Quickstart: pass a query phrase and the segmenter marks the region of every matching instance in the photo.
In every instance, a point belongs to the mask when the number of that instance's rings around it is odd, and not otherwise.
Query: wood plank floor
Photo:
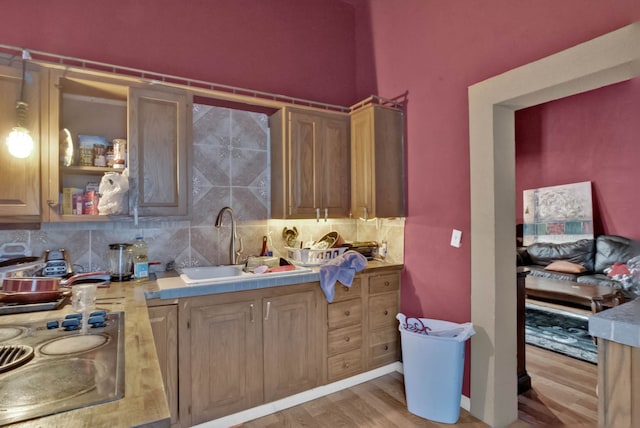
[[[471,428],[488,426],[461,408],[460,418],[455,425],[437,423],[420,418],[407,411],[404,391],[403,376],[396,372],[330,395],[239,425],[244,428],[306,427],[313,428],[368,427],[444,427],[457,426]],[[512,426],[592,428],[597,426],[597,399],[595,393],[598,366],[527,345],[527,369],[532,379],[533,389],[519,397],[519,421]]]

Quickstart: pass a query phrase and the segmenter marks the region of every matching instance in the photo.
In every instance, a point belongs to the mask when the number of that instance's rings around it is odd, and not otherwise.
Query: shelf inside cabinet
[[[61,167],[61,171],[63,174],[76,175],[91,175],[100,176],[106,173],[111,172],[122,173],[123,169],[116,169],[108,167],[81,166],[80,166],[71,166],[67,167]]]

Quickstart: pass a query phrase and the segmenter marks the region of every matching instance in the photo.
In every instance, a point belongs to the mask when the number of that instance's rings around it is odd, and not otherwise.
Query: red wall
[[[640,239],[640,225],[636,213],[640,212],[640,200],[638,188],[640,184],[640,121],[637,116],[640,111],[640,78],[630,81],[523,110],[516,114],[516,156],[517,221],[522,224],[522,190],[591,180],[594,211],[594,233],[599,234],[614,234]]]
[[[67,0],[53,3],[34,0],[2,0],[0,8],[0,43],[158,72],[329,103],[349,105],[355,101],[355,65],[354,12],[351,6],[338,0],[134,0],[91,1]]]
[[[405,233],[405,272],[403,276],[402,309],[407,314],[462,322],[470,320],[470,209],[468,111],[467,89],[470,85],[614,30],[640,19],[640,2],[633,0],[602,2],[594,0],[540,0],[527,2],[507,0],[481,0],[472,2],[447,2],[431,0],[351,0],[356,6],[359,96],[374,91],[387,98],[408,91],[407,119],[408,211]],[[622,212],[606,212],[607,231],[622,230],[622,221],[631,222],[636,216],[632,206],[617,205]],[[637,139],[640,134],[636,126],[618,129],[618,142]],[[456,249],[449,245],[453,228],[462,230],[462,248]],[[627,85],[630,97],[640,98],[638,83]],[[619,181],[627,180],[629,169],[617,171],[620,162],[615,162]],[[469,394],[468,365],[462,393]],[[599,160],[604,149],[584,153]],[[597,106],[602,95],[594,94],[590,101]],[[592,121],[594,126],[606,126],[603,121]],[[632,199],[637,207],[637,197],[624,192]],[[366,75],[368,69],[375,69],[375,75]],[[552,130],[544,127],[545,139]],[[603,202],[606,194],[597,193]],[[603,168],[614,168],[610,163]]]

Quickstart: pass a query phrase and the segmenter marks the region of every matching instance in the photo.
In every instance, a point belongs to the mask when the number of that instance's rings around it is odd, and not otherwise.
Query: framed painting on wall
[[[593,218],[591,181],[526,190],[523,191],[523,245],[527,246],[537,242],[547,242],[554,243],[571,242],[583,239],[593,239]]]

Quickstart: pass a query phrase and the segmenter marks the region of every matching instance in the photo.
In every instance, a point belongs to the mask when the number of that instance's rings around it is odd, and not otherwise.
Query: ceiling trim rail
[[[349,107],[325,103],[277,94],[243,88],[161,73],[78,58],[8,45],[0,44],[0,60],[10,65],[14,61],[21,61],[23,52],[26,50],[34,61],[47,63],[58,66],[78,68],[91,71],[112,73],[127,77],[139,78],[152,84],[162,83],[183,86],[190,88],[220,92],[233,95],[290,104],[298,106],[302,106],[331,111],[347,113],[351,111]]]

